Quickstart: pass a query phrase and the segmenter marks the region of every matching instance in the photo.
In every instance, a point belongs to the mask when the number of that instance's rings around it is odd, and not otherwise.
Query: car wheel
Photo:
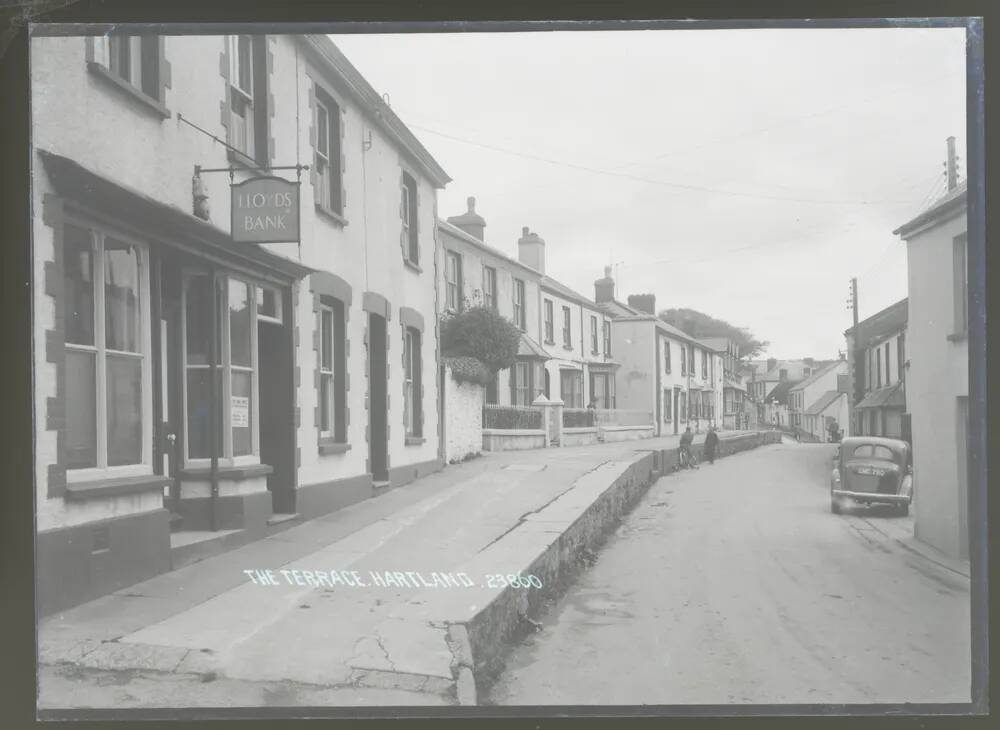
[[[831,497],[831,512],[834,514],[841,514],[842,510],[842,506],[841,501],[834,497]]]

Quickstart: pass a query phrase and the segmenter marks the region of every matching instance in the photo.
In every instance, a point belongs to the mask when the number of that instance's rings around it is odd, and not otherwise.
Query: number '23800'
[[[503,588],[507,587],[522,588],[532,588],[540,589],[542,586],[542,582],[537,576],[531,575],[523,576],[520,574],[510,574],[506,575],[498,574],[486,575],[486,586],[489,588]]]

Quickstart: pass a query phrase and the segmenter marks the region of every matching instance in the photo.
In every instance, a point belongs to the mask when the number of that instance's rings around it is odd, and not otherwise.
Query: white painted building
[[[539,344],[539,310],[541,273],[484,242],[485,221],[475,210],[475,199],[468,198],[469,209],[465,214],[438,221],[440,251],[438,268],[439,314],[458,311],[467,306],[483,305],[492,309],[515,324],[522,332],[515,367],[498,372],[494,381],[486,390],[485,399],[489,404],[529,406],[545,388],[544,362],[549,357]]]
[[[910,367],[906,372],[906,401],[911,415],[914,475],[915,536],[954,558],[968,558],[969,487],[968,483],[969,433],[969,282],[967,227],[967,188],[963,182],[895,232],[906,242],[909,290],[906,347]]]
[[[38,595],[43,613],[88,599],[169,569],[185,534],[209,530],[234,542],[265,535],[274,519],[311,518],[440,468],[435,267],[436,193],[450,178],[326,36],[35,36],[31,38],[35,388]],[[300,244],[233,243],[230,233],[230,185],[265,173],[297,181],[295,165],[309,165],[301,173]]]
[[[811,410],[815,403],[822,402],[830,392],[841,392],[840,376],[846,375],[848,368],[847,360],[837,360],[819,367],[809,376],[789,389],[788,407],[790,426],[820,440],[825,440],[825,424],[817,427],[817,415],[825,414],[826,406],[820,409],[821,413],[813,413]],[[846,418],[846,411],[841,418]]]

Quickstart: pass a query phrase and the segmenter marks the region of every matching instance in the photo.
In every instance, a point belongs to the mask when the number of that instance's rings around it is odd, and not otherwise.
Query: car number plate
[[[876,476],[880,477],[886,474],[888,470],[867,466],[860,466],[855,469],[856,474]]]

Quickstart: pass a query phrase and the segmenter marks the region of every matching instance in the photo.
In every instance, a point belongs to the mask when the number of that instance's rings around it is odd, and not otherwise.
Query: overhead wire
[[[797,202],[809,204],[838,205],[908,205],[912,201],[831,200],[787,197],[719,189],[660,180],[597,168],[521,152],[460,137],[412,123],[411,127],[439,136],[459,142],[519,157],[596,174],[606,175],[664,187],[723,195],[789,202]]]

